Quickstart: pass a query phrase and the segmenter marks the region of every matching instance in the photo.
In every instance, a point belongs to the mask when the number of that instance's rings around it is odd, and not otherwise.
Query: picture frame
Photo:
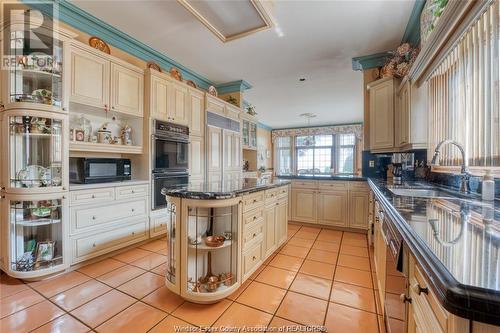
[[[83,129],[75,129],[74,132],[75,132],[74,137],[75,135],[75,141],[81,142],[85,141],[85,133]]]
[[[41,262],[51,261],[53,259],[54,255],[55,242],[53,241],[46,241],[44,242],[38,242],[36,247],[35,260],[37,264]]]

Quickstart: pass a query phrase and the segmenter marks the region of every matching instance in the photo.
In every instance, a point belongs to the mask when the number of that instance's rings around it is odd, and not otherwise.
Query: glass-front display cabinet
[[[229,295],[239,287],[240,281],[239,253],[241,249],[238,234],[239,215],[242,207],[238,198],[223,200],[192,200],[182,199],[181,247],[181,262],[180,293],[183,298],[198,303],[213,303]],[[167,279],[168,281],[170,266],[167,270]]]
[[[67,134],[67,115],[38,111],[19,110],[5,111],[2,118],[3,159],[3,174],[2,189],[10,193],[49,193],[66,191],[68,179],[67,172]]]
[[[66,245],[64,228],[67,222],[67,200],[64,195],[56,194],[48,195],[44,194],[32,195],[7,195],[2,197],[2,215],[3,270],[11,276],[26,279],[35,278],[66,269],[68,260],[65,256],[64,246]]]
[[[257,125],[254,121],[247,119],[243,119],[242,122],[242,143],[245,149],[256,149],[257,147]],[[244,115],[246,116],[244,117],[252,117],[250,116]]]
[[[25,18],[23,12],[19,12],[19,17],[14,12],[12,22],[6,26],[6,35],[10,36],[10,41],[4,44],[9,48],[4,51],[5,59],[3,65],[2,104],[5,109],[16,108],[33,108],[50,111],[67,112],[67,98],[64,98],[64,84],[67,74],[65,68],[65,56],[67,47],[66,42],[75,37],[73,33],[59,28],[55,22],[46,19],[40,27],[35,21],[33,26],[38,27],[35,33],[26,30],[24,23]],[[32,15],[31,19],[36,20],[36,15]]]

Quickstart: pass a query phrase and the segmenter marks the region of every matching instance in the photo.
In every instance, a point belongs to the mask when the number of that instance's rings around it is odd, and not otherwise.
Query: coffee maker
[[[402,183],[403,163],[406,162],[403,154],[399,153],[394,153],[391,158],[392,166],[393,183],[397,185],[403,184]]]

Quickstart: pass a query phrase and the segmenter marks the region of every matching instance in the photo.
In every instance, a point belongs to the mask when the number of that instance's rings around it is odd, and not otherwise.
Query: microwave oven
[[[122,181],[131,179],[131,163],[130,159],[110,158],[93,158],[71,157],[69,163],[69,177],[70,183],[79,184],[90,184],[111,182]]]

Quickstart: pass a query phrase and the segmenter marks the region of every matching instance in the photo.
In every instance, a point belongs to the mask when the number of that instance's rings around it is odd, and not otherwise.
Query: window
[[[487,10],[480,15],[465,31],[448,53],[433,71],[427,81],[429,101],[429,129],[428,133],[429,147],[428,156],[433,157],[433,150],[440,141],[447,139],[452,139],[464,145],[467,161],[471,166],[480,167],[500,166],[500,129],[499,118],[500,114],[499,101],[499,60],[498,56],[499,48],[499,12],[498,1],[494,1]],[[451,146],[446,146],[442,148],[441,164],[445,166],[457,165],[463,161],[457,149]]]
[[[333,135],[318,135],[312,136],[296,136],[296,143],[297,169],[297,174],[330,174],[332,166],[333,144]]]
[[[276,159],[276,170],[278,175],[288,175],[292,174],[292,162],[291,145],[292,137],[279,137],[275,141],[276,154],[275,152]]]
[[[341,134],[337,136],[338,140],[338,151],[337,166],[336,173],[343,174],[354,174],[355,145],[355,134]]]

